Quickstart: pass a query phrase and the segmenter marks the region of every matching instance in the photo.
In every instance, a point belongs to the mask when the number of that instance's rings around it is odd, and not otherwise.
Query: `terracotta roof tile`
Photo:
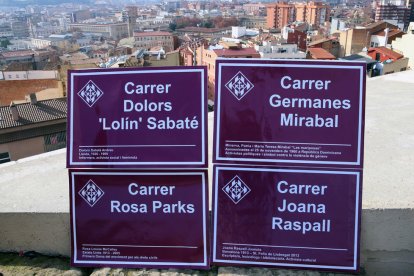
[[[371,48],[367,51],[370,52],[375,51],[383,54],[393,59],[397,59],[396,60],[404,57],[404,55],[398,53],[388,48],[382,46],[382,47]]]
[[[331,60],[332,59],[336,59],[336,57],[334,56],[326,50],[322,48],[308,48],[308,50],[310,53],[312,57],[312,58],[317,59],[327,59]]]
[[[217,55],[219,57],[227,57],[246,56],[250,56],[260,58],[260,54],[253,48],[244,48],[240,49],[236,49],[238,50],[230,49],[219,49],[213,50]]]

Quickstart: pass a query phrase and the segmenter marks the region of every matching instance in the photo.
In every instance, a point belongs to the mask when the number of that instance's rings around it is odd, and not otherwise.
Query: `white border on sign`
[[[70,92],[71,96],[71,100],[70,104],[71,108],[70,124],[69,129],[70,133],[69,156],[69,166],[74,165],[203,165],[206,159],[205,154],[206,149],[205,140],[205,117],[204,113],[205,107],[205,99],[204,95],[205,91],[204,74],[204,69],[172,69],[170,70],[146,70],[124,71],[92,72],[74,73],[71,74],[71,80],[70,78],[71,88]],[[76,95],[73,90],[74,88],[74,77],[88,75],[86,76],[101,75],[110,75],[133,74],[145,74],[176,73],[193,73],[197,72],[201,73],[201,119],[202,123],[201,144],[201,161],[193,162],[112,162],[77,162],[73,161],[73,124],[74,104],[73,102]]]
[[[293,64],[277,64],[255,63],[219,63],[218,73],[217,80],[218,78],[217,91],[217,112],[215,115],[217,117],[216,142],[216,160],[242,161],[263,162],[290,163],[317,164],[329,164],[336,165],[340,164],[345,165],[361,165],[360,155],[361,157],[362,124],[362,113],[363,91],[363,81],[364,73],[363,66],[350,66],[328,65]],[[241,158],[221,157],[219,152],[220,139],[221,103],[221,79],[222,67],[226,66],[231,67],[265,67],[298,68],[313,68],[350,69],[356,69],[360,71],[359,111],[358,136],[357,161],[353,162],[329,161],[294,160],[276,159]],[[261,143],[263,141],[256,141]],[[247,61],[249,59],[243,59]]]
[[[206,205],[207,204],[205,200],[206,196],[206,173],[200,172],[177,173],[159,172],[150,173],[138,172],[73,172],[72,170],[71,174],[72,186],[71,185],[72,201],[72,222],[73,244],[73,264],[105,264],[128,265],[143,265],[166,266],[207,266],[207,248],[208,244],[207,244]],[[116,261],[86,261],[78,260],[77,251],[77,239],[76,235],[77,231],[76,226],[76,210],[75,197],[77,193],[75,191],[75,175],[158,175],[198,175],[202,177],[202,198],[203,220],[203,243],[204,247],[203,254],[204,255],[202,263],[191,263],[169,262],[138,262]]]
[[[360,172],[342,171],[307,170],[283,169],[253,168],[237,167],[221,167],[217,166],[215,169],[215,174],[213,186],[215,191],[213,206],[214,210],[213,249],[213,257],[212,262],[228,263],[233,264],[242,264],[265,265],[288,267],[294,267],[331,269],[352,270],[357,270],[358,244],[358,232],[359,210],[358,211],[359,201]],[[273,262],[238,261],[226,260],[217,258],[217,220],[218,198],[218,176],[219,170],[228,171],[264,171],[275,172],[298,173],[332,174],[356,175],[356,188],[355,211],[354,241],[354,255],[353,266],[350,267],[346,266],[313,265],[303,264],[292,264]],[[321,249],[329,249],[327,248],[318,248]]]

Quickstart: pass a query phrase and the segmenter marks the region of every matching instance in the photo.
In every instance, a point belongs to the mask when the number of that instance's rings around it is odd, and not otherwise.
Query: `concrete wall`
[[[402,58],[400,59],[395,61],[391,63],[387,63],[383,64],[383,73],[384,75],[397,72],[404,71],[407,69],[409,60],[408,58]]]
[[[58,79],[59,77],[58,72],[55,70],[44,71],[42,70],[37,70],[35,71],[6,71],[2,72],[3,78],[5,80],[27,80],[46,79]]]
[[[414,42],[414,34],[410,33],[407,33],[407,34],[403,36],[400,38],[396,38],[396,40],[392,42],[392,47],[397,50],[406,57],[409,58],[408,66],[411,68],[414,68],[414,46],[413,48]]]
[[[11,101],[18,100],[25,100],[25,96],[28,94],[33,93],[44,90],[50,88],[59,88],[59,81],[54,79],[47,79],[43,80],[39,79],[40,80],[8,80],[0,81],[0,105],[4,106],[5,105],[9,105]]]
[[[17,141],[15,141],[3,144],[0,144],[0,152],[8,152],[11,160],[16,160],[35,155],[39,154],[44,153],[44,140],[43,135],[42,137],[38,137]]]

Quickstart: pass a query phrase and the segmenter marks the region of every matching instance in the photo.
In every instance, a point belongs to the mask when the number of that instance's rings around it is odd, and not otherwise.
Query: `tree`
[[[7,48],[7,46],[12,44],[6,37],[5,39],[1,39],[0,43],[0,47],[5,48]]]
[[[169,24],[169,29],[172,29],[170,30],[175,31],[177,27],[177,24],[174,22],[173,22]]]

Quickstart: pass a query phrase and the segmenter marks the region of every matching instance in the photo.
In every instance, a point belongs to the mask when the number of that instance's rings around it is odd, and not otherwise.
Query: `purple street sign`
[[[204,269],[209,268],[209,260],[207,252],[207,241],[208,233],[207,229],[208,209],[206,171],[153,171],[149,172],[119,171],[69,170],[70,182],[72,250],[71,265],[78,266],[141,267],[179,267]]]
[[[216,62],[216,97],[214,163],[242,163],[290,166],[296,165],[362,168],[363,162],[365,85],[366,64],[345,62],[323,62],[276,60],[223,59]]]
[[[357,272],[359,268],[359,240],[360,226],[362,173],[358,171],[342,170],[344,171],[250,167],[232,167],[214,166],[213,205],[213,264],[271,266],[302,269],[307,268]]]
[[[68,100],[69,104],[68,119],[68,143],[67,164],[68,168],[81,167],[100,167],[104,168],[119,167],[206,167],[207,161],[206,146],[207,128],[206,69],[202,67],[158,68],[90,70],[69,71],[68,78]]]

